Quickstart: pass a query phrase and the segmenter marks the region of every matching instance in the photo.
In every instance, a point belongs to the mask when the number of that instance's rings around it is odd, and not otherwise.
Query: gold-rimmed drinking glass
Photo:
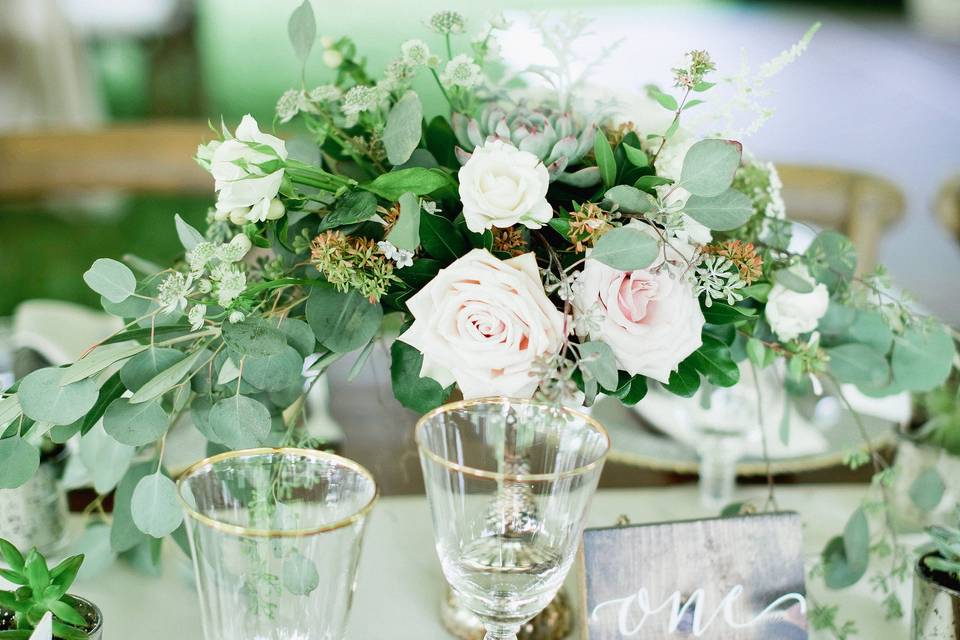
[[[551,602],[571,567],[580,540],[589,504],[594,492],[611,442],[604,428],[589,417],[571,409],[531,401],[494,398],[452,403],[427,414],[417,423],[416,436],[434,528],[436,547],[446,578],[464,606],[483,620],[487,640],[515,640],[519,628]]]
[[[352,601],[365,522],[379,494],[372,475],[357,463],[329,453],[299,449],[256,449],[224,453],[194,464],[178,480],[178,490],[186,515],[186,526],[191,545],[206,640],[341,640]]]

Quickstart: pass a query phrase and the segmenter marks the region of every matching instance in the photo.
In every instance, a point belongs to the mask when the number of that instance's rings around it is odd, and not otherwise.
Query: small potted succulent
[[[923,554],[917,563],[915,571],[912,634],[913,640],[960,640],[960,529],[935,526],[928,529],[931,539],[930,543],[921,548]]]
[[[53,638],[57,640],[100,640],[102,633],[102,613],[93,603],[68,593],[84,559],[83,555],[72,556],[50,569],[46,560],[35,547],[24,557],[12,543],[0,538],[0,555],[9,568],[0,569],[0,577],[18,587],[11,591],[0,591],[0,640],[28,640],[36,627],[48,612],[52,615]]]

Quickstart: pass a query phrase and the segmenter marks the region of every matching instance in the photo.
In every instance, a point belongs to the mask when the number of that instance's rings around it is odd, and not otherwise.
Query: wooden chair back
[[[71,190],[110,189],[127,192],[162,194],[211,193],[213,186],[212,178],[193,160],[198,144],[214,136],[205,123],[192,121],[158,121],[126,125],[116,125],[89,131],[59,131],[0,134],[0,201],[32,199]]]

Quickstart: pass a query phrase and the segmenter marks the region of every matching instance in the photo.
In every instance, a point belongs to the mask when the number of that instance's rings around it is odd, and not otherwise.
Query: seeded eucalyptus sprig
[[[51,569],[43,555],[34,547],[25,557],[10,541],[0,539],[0,554],[10,569],[0,569],[0,576],[20,587],[13,591],[0,591],[0,608],[14,611],[14,629],[0,631],[0,640],[27,640],[46,613],[51,612],[53,619],[53,632],[55,636],[64,640],[83,640],[89,636],[84,629],[89,623],[80,612],[71,604],[66,596],[85,558],[82,554],[69,557]]]

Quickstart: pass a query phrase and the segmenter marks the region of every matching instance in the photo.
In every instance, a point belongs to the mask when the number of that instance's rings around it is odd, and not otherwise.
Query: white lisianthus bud
[[[337,49],[326,49],[322,56],[323,63],[328,67],[334,69],[338,68],[344,61],[343,55]]]
[[[229,211],[221,210],[214,210],[213,219],[218,222],[226,222],[229,218]]]
[[[336,41],[330,36],[322,36],[318,39],[321,45],[324,49],[329,49],[333,47]]]
[[[245,319],[245,315],[240,311],[233,311],[229,314],[228,321],[232,324],[241,323]]]
[[[230,211],[228,215],[230,222],[236,225],[241,226],[246,223],[248,214],[250,211],[250,207],[239,207]]]
[[[280,200],[275,198],[270,203],[266,216],[266,220],[276,220],[282,218],[285,213],[285,208],[283,204]]]

